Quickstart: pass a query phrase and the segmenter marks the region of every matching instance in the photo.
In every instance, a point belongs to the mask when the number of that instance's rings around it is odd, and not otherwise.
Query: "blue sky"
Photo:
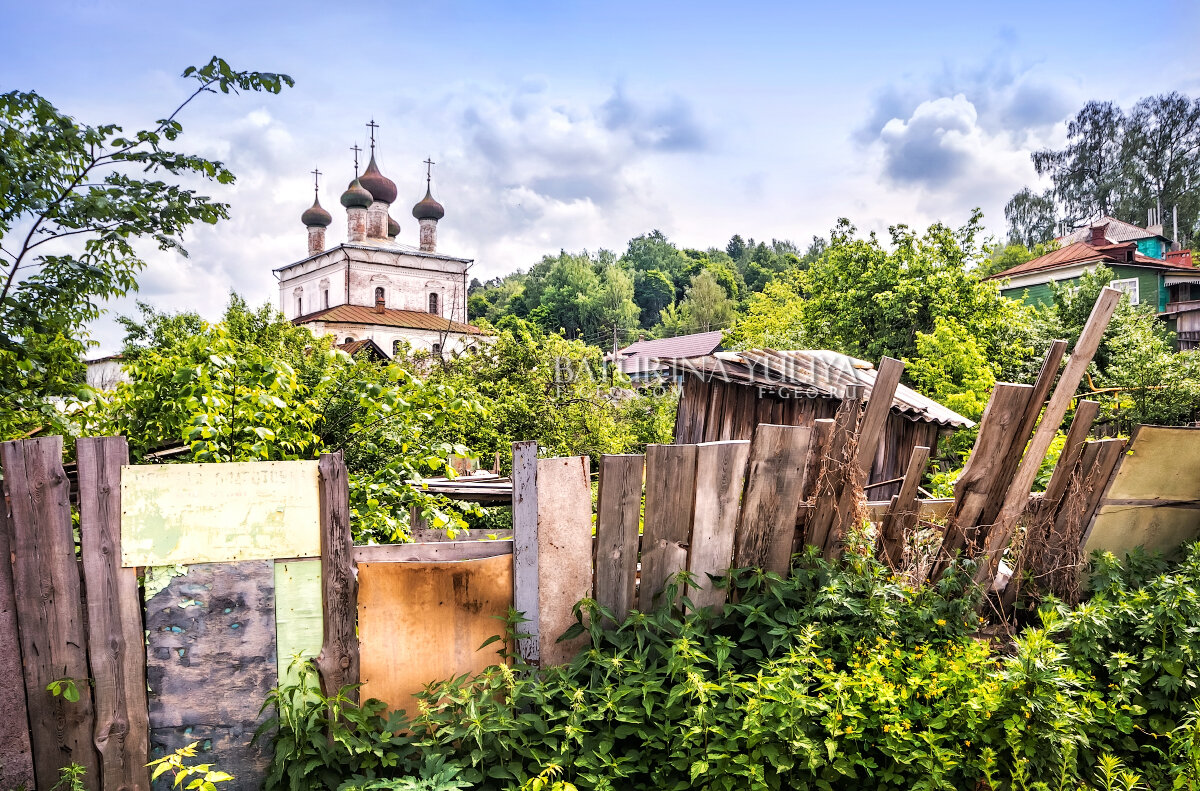
[[[167,309],[193,308],[215,317],[232,287],[256,302],[277,299],[271,269],[303,256],[305,235],[297,217],[310,200],[309,172],[316,164],[325,174],[321,200],[335,215],[331,241],[345,236],[338,195],[352,175],[350,144],[366,145],[366,120],[378,121],[380,165],[399,186],[400,241],[415,244],[416,227],[407,210],[423,194],[423,158],[435,159],[435,193],[448,210],[440,230],[440,250],[477,259],[473,272],[483,278],[523,268],[560,249],[621,249],[629,237],[658,227],[683,246],[722,246],[731,234],[805,242],[845,216],[867,231],[897,223],[964,222],[973,206],[983,207],[989,228],[1001,232],[1003,203],[1014,190],[1035,180],[1028,152],[1063,141],[1066,120],[1088,98],[1109,99],[1127,106],[1141,96],[1175,89],[1200,95],[1200,14],[1195,3],[1176,2],[834,3],[532,3],[225,3],[14,2],[2,0],[0,90],[35,89],[84,121],[148,124],[174,107],[187,89],[177,73],[218,53],[236,67],[287,72],[298,84],[279,96],[208,97],[187,110],[183,147],[225,160],[240,177],[237,186],[212,191],[233,206],[230,222],[188,234],[189,259],[152,252],[139,297]],[[120,339],[110,320],[94,328],[105,351]]]

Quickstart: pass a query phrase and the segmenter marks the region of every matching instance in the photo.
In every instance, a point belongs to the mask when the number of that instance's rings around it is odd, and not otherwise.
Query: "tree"
[[[1055,204],[1052,190],[1048,190],[1038,195],[1026,186],[1014,195],[1005,206],[1004,211],[1008,226],[1008,245],[1021,245],[1028,248],[1051,241],[1055,237],[1057,224]]]
[[[686,256],[659,230],[655,230],[634,238],[629,241],[626,252],[621,256],[621,264],[635,272],[658,270],[670,278],[675,288],[675,299],[681,298],[683,290],[688,281],[687,270],[689,262]]]
[[[1055,195],[1065,216],[1064,221],[1073,226],[1094,216],[1110,214],[1121,200],[1124,185],[1122,152],[1125,119],[1122,110],[1111,102],[1090,101],[1086,104],[1068,125],[1068,143],[1063,149],[1033,152],[1032,158],[1037,174],[1051,177]]]
[[[539,305],[541,312],[538,322],[549,331],[561,330],[567,337],[576,337],[594,330],[597,324],[597,319],[594,296],[600,287],[600,281],[586,253],[575,255],[561,252],[545,278]]]
[[[687,290],[685,299],[676,305],[669,306],[661,312],[659,334],[668,337],[722,329],[730,325],[735,319],[735,306],[711,272],[703,271],[694,276]]]
[[[640,310],[640,322],[642,327],[648,328],[654,325],[663,309],[673,304],[675,300],[675,287],[670,277],[655,268],[642,272],[637,272],[635,276],[635,290],[634,299]]]
[[[401,365],[380,365],[365,356],[356,359],[332,347],[331,337],[314,337],[308,329],[294,326],[268,304],[252,311],[239,296],[233,294],[221,323],[201,322],[197,332],[180,332],[199,319],[193,314],[163,314],[144,308],[141,321],[128,320],[126,326],[133,326],[125,347],[137,351],[124,367],[129,379],[70,415],[84,435],[126,435],[135,462],[164,446],[184,445],[188,452],[175,460],[197,462],[310,459],[327,449],[343,449],[350,475],[352,519],[357,538],[390,541],[403,538],[408,528],[408,508],[416,508],[430,525],[453,530],[465,527],[468,508],[429,493],[409,482],[426,475],[449,475],[448,456],[468,453],[466,448],[449,440],[457,423],[482,423],[486,407],[447,386],[423,380]]]
[[[952,319],[937,317],[932,333],[918,332],[916,340],[917,357],[905,360],[906,372],[919,391],[970,419],[977,421],[982,414],[996,380],[992,368],[980,343],[962,326]]]
[[[595,309],[598,325],[605,330],[607,336],[613,339],[613,353],[617,350],[618,338],[621,330],[630,330],[638,326],[640,311],[634,300],[634,289],[633,280],[627,272],[615,264],[605,266],[600,277],[600,286],[594,297]]]
[[[197,83],[194,92],[156,126],[128,134],[115,124],[88,125],[77,122],[37,93],[14,91],[0,95],[0,437],[12,437],[43,424],[61,427],[61,416],[52,399],[79,396],[82,377],[81,358],[89,345],[84,326],[101,314],[101,301],[126,294],[136,288],[136,275],[145,265],[134,244],[145,238],[162,249],[185,252],[179,237],[193,222],[215,223],[228,216],[228,207],[177,182],[192,177],[230,185],[235,177],[221,162],[177,151],[170,147],[184,131],[177,117],[200,94],[244,90],[277,92],[294,83],[288,75],[235,71],[224,61],[215,57],[203,67],[186,69],[182,76]]]
[[[758,305],[760,315],[772,307],[796,325],[796,334],[812,348],[831,349],[876,363],[882,356],[917,358],[917,333],[934,333],[939,318],[954,321],[979,341],[998,378],[1005,372],[1004,366],[1015,365],[1033,353],[1020,332],[1028,325],[1029,308],[1000,296],[997,284],[979,280],[974,270],[983,263],[985,252],[976,241],[982,231],[982,216],[977,210],[965,226],[955,230],[937,222],[920,235],[903,225],[890,228],[890,244],[885,247],[874,234],[862,239],[847,219],[839,221],[824,256],[806,270],[795,272],[792,289],[804,299],[785,298],[773,306]]]
[[[1177,92],[1144,98],[1135,105],[1126,121],[1122,155],[1129,184],[1128,212],[1145,217],[1146,209],[1154,208],[1160,211],[1162,219],[1168,218],[1173,208],[1177,208],[1181,219],[1181,235],[1190,236],[1200,213],[1200,199],[1197,195],[1197,188],[1200,184],[1200,100],[1193,100]]]
[[[1046,243],[1038,243],[1031,248],[1019,243],[1011,242],[1007,245],[995,247],[987,259],[981,261],[973,271],[978,277],[983,278],[1000,273],[1060,248],[1058,242],[1053,240]]]
[[[796,271],[767,283],[763,291],[752,295],[744,313],[738,317],[726,335],[726,343],[729,348],[741,350],[759,348],[784,349],[798,349],[809,348],[810,344],[805,340],[796,318],[803,307],[804,299],[800,291]]]

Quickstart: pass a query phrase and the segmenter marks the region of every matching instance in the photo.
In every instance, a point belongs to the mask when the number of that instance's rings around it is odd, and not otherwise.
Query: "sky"
[[[334,215],[329,244],[345,240],[345,218],[337,199],[353,176],[352,145],[368,146],[367,121],[376,120],[379,167],[398,185],[399,242],[416,245],[417,227],[409,208],[424,195],[425,158],[434,160],[434,194],[447,210],[439,226],[439,251],[475,260],[470,275],[484,279],[527,268],[549,253],[606,248],[621,252],[629,238],[659,228],[681,247],[723,247],[731,235],[806,243],[846,216],[864,233],[895,225],[962,224],[979,206],[992,233],[1003,233],[1003,205],[1017,188],[1040,185],[1029,152],[1065,141],[1067,120],[1089,99],[1111,100],[1127,107],[1143,96],[1175,90],[1200,95],[1200,5],[1193,2],[853,2],[453,2],[208,2],[203,4],[0,0],[0,90],[35,90],[83,122],[143,127],[168,114],[191,91],[179,73],[218,54],[236,68],[289,73],[297,83],[279,95],[204,96],[185,109],[179,149],[223,160],[239,178],[234,186],[205,185],[206,193],[231,205],[229,221],[187,232],[188,258],[148,248],[138,295],[116,302],[91,329],[101,354],[119,349],[121,332],[112,317],[131,312],[134,297],[165,310],[195,310],[215,320],[233,289],[255,304],[279,299],[272,270],[305,256],[306,233],[298,217],[311,204],[313,167],[323,171],[320,200]]]

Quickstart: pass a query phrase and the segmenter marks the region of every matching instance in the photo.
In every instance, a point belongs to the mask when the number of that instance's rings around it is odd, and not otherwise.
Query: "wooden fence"
[[[793,554],[807,543],[829,558],[840,557],[848,531],[872,521],[879,559],[921,578],[941,575],[955,552],[977,558],[979,583],[990,585],[1019,520],[1028,526],[1020,550],[1008,556],[1018,569],[1035,567],[1056,549],[1072,569],[1123,457],[1123,440],[1086,441],[1097,407],[1081,401],[1046,493],[1030,499],[1033,480],[1116,302],[1105,293],[1060,377],[1065,344],[1052,345],[1035,386],[998,384],[981,422],[974,450],[950,501],[920,500],[917,492],[931,449],[914,449],[899,492],[886,503],[866,503],[862,490],[903,369],[899,361],[884,359],[869,399],[850,387],[834,417],[806,427],[760,424],[751,440],[649,446],[645,454],[601,457],[595,513],[587,458],[539,458],[535,443],[517,443],[512,450],[512,539],[356,547],[352,544],[346,468],[337,453],[301,470],[316,490],[312,518],[290,498],[261,516],[271,539],[222,547],[219,534],[129,536],[134,504],[122,498],[123,485],[146,477],[147,467],[129,467],[125,440],[112,437],[78,441],[79,561],[60,438],[0,443],[6,507],[0,509],[0,579],[0,658],[0,697],[9,716],[0,731],[0,787],[30,779],[49,790],[67,762],[85,766],[89,789],[148,789],[147,759],[194,740],[247,788],[261,778],[267,755],[248,744],[267,690],[288,676],[286,654],[313,655],[326,693],[353,683],[396,708],[411,708],[411,694],[427,682],[479,669],[495,657],[479,648],[511,606],[527,617],[517,649],[526,660],[544,665],[567,661],[581,644],[557,639],[573,622],[572,606],[589,595],[621,619],[632,609],[652,609],[680,571],[690,572],[701,587],[688,593],[694,608],[721,605],[726,592],[711,581],[731,567],[758,567],[786,576]],[[929,568],[913,568],[911,540],[917,528],[945,522],[943,549]],[[167,494],[142,488],[139,518],[163,521]],[[69,701],[46,690],[51,681],[74,678],[80,699]],[[1122,503],[1158,503],[1132,482]],[[174,477],[207,467],[230,469],[237,465],[171,465]],[[211,491],[193,498],[217,502],[234,492]]]

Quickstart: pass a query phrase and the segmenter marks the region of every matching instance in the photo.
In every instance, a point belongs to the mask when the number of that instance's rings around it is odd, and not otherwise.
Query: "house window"
[[[1127,279],[1116,279],[1111,281],[1109,285],[1114,288],[1123,292],[1129,296],[1129,300],[1132,305],[1139,305],[1139,281],[1136,277]]]
[[[431,351],[433,356],[440,357],[442,353],[442,345],[439,343],[433,343]]]
[[[428,312],[432,314],[439,314],[438,303],[438,295],[435,293],[429,293]]]
[[[329,307],[329,291],[327,288],[323,293],[323,307],[328,310]]]

